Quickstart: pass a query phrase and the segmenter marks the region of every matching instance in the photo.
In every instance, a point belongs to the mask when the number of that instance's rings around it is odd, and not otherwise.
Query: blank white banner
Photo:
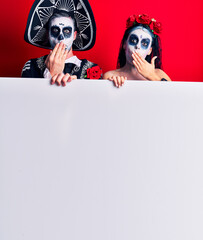
[[[65,87],[50,86],[49,81],[45,79],[18,79],[0,78],[0,240],[7,240],[191,240],[203,240],[203,83],[128,81],[119,89],[115,88],[111,82],[104,80],[75,80]]]

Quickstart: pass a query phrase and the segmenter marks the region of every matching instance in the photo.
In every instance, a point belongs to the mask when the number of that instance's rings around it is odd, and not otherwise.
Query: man
[[[93,79],[97,79],[101,78],[102,72],[99,66],[85,59],[81,60],[76,57],[73,53],[73,50],[79,50],[81,51],[90,49],[94,46],[96,34],[96,27],[94,17],[90,6],[88,0],[60,0],[56,1],[44,0],[36,0],[33,5],[30,12],[25,33],[25,40],[29,43],[36,46],[45,48],[52,49],[49,55],[43,56],[39,58],[29,60],[24,66],[22,73],[22,77],[28,77],[51,78],[51,83],[65,86],[67,81],[68,82],[75,78],[82,79],[86,78]]]

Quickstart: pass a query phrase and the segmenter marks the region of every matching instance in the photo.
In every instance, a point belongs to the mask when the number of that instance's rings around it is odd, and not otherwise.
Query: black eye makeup
[[[129,44],[132,45],[137,45],[139,41],[139,38],[136,36],[138,35],[132,34],[129,39]]]
[[[54,38],[58,37],[58,36],[60,33],[60,28],[57,26],[52,26],[51,29],[51,36],[56,37]]]
[[[136,46],[139,42],[140,40],[141,42],[141,48],[146,49],[148,49],[149,46],[151,41],[150,40],[149,38],[143,38],[143,40],[141,35],[141,41],[139,38],[136,34],[132,34],[129,39],[129,45]]]
[[[65,38],[69,38],[72,34],[72,27],[64,27],[63,30],[62,30]]]
[[[150,43],[150,39],[146,38],[147,39],[142,39],[141,42],[141,47],[145,49],[147,49],[148,48]]]

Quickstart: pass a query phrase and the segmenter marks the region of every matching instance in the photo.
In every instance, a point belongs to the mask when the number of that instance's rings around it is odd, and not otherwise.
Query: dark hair
[[[74,17],[74,13],[72,12],[68,12],[64,10],[61,10],[55,9],[53,14],[49,19],[48,24],[47,22],[46,28],[49,29],[49,25],[52,19],[56,18],[57,17],[65,17],[69,18],[69,17],[73,20],[74,26],[74,31],[77,31],[78,32],[77,24],[75,19]]]
[[[123,67],[126,63],[125,49],[123,47],[130,33],[135,27],[140,26],[145,28],[151,33],[152,37],[152,51],[150,55],[147,55],[146,60],[147,62],[151,63],[151,59],[155,56],[157,56],[157,58],[155,61],[155,67],[158,68],[162,69],[162,51],[160,37],[157,35],[153,34],[151,30],[148,25],[138,23],[126,29],[122,41],[121,41],[119,53],[117,63],[117,68],[119,68]]]

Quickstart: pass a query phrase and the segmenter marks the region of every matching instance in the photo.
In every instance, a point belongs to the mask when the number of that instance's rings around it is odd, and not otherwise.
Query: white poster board
[[[6,79],[0,78],[0,240],[150,240],[203,240],[203,126],[203,83],[127,81],[121,89],[115,88],[111,82],[103,80],[76,80],[64,87],[50,86],[48,80],[42,79]]]

